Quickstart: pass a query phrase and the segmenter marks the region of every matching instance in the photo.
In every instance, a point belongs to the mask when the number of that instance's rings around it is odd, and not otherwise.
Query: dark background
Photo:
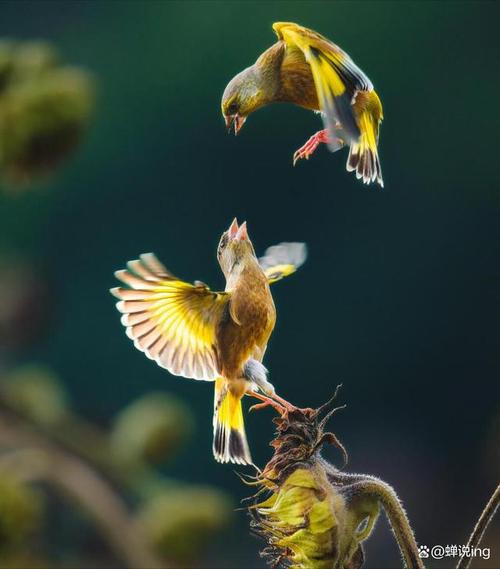
[[[230,490],[237,500],[249,494],[229,467],[216,464],[211,455],[212,385],[171,377],[134,349],[122,330],[108,288],[115,285],[112,272],[142,252],[153,251],[179,276],[223,288],[223,280],[214,255],[219,236],[235,216],[246,221],[257,251],[279,241],[306,241],[311,255],[301,271],[273,288],[279,319],[265,361],[280,394],[299,405],[315,406],[325,401],[340,381],[344,384],[340,400],[349,406],[331,425],[350,452],[350,470],[374,474],[394,485],[406,507],[420,544],[462,544],[499,476],[500,270],[500,234],[498,73],[500,4],[487,2],[72,2],[1,2],[0,35],[20,39],[52,40],[68,62],[91,69],[98,81],[97,115],[81,149],[60,174],[34,192],[0,196],[0,236],[2,248],[33,260],[52,279],[53,309],[50,333],[21,358],[49,365],[64,377],[79,412],[104,425],[119,408],[148,389],[175,392],[191,405],[198,422],[198,437],[165,472],[192,482],[206,481]],[[386,189],[366,188],[345,170],[346,150],[331,155],[322,147],[313,158],[292,168],[292,153],[322,124],[316,115],[289,105],[267,107],[250,117],[237,139],[226,134],[219,101],[226,83],[276,40],[270,25],[279,20],[297,21],[326,35],[347,51],[373,81],[385,108],[379,146]],[[230,533],[213,543],[204,563],[230,567],[260,567],[255,538],[250,538],[244,513],[239,512]],[[384,520],[367,546],[368,567],[399,566],[397,550]],[[265,411],[246,420],[254,458],[261,466],[270,455],[271,412]],[[498,524],[487,534],[495,568],[500,561],[500,530]],[[340,465],[341,457],[332,450],[326,455]]]

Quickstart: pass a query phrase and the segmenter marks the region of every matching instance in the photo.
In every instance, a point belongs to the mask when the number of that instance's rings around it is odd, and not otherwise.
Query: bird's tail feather
[[[359,123],[361,134],[358,141],[351,143],[346,167],[348,171],[355,171],[357,178],[362,180],[366,185],[376,181],[382,187],[384,186],[381,167],[377,149],[378,137],[378,121],[369,110],[364,110],[359,117]]]
[[[224,463],[231,462],[237,464],[253,464],[246,437],[243,417],[241,397],[232,393],[228,388],[227,382],[222,378],[218,378],[215,383],[214,412],[214,430],[213,451],[215,459],[219,462]]]

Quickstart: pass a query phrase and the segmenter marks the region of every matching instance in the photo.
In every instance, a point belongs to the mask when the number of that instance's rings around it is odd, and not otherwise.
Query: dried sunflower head
[[[358,494],[351,489],[355,486],[356,476],[343,473],[322,458],[320,452],[324,443],[334,443],[346,455],[345,451],[334,434],[325,431],[326,421],[336,409],[331,409],[333,400],[319,409],[296,409],[286,412],[275,420],[277,432],[272,444],[275,450],[274,455],[255,482],[260,488],[249,510],[252,516],[252,527],[268,544],[261,554],[267,557],[271,566],[281,566],[305,569],[356,569],[362,566],[364,557],[361,544],[370,534],[379,513],[378,498]]]

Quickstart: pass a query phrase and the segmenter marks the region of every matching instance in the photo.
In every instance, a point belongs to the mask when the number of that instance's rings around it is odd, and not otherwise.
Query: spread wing
[[[264,256],[258,260],[265,273],[270,284],[280,280],[285,277],[290,275],[296,271],[305,261],[307,257],[307,248],[305,243],[289,243],[285,242],[270,247],[265,251]]]
[[[197,282],[193,285],[182,281],[173,276],[158,260],[153,253],[140,255],[140,260],[131,261],[127,264],[128,270],[117,271],[115,275],[126,287],[112,288],[111,293],[120,300],[116,306],[123,315],[121,320],[126,329],[127,335],[133,340],[136,347],[172,374],[200,380],[214,380],[218,375],[218,366],[215,345],[215,334],[216,326],[224,312],[229,296],[225,293],[211,291],[205,283]]]
[[[346,143],[350,143],[359,139],[360,133],[353,111],[352,106],[357,91],[371,91],[373,87],[372,83],[364,73],[353,61],[347,53],[326,38],[311,30],[293,23],[283,22],[273,23],[273,28],[279,38],[292,48],[299,48],[310,66],[319,102],[326,128],[330,131],[332,140],[330,148],[333,152],[340,147],[336,140],[340,126]]]

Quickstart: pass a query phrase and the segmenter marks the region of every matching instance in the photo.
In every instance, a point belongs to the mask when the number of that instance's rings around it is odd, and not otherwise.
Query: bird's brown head
[[[227,231],[222,234],[217,251],[217,257],[222,270],[227,279],[236,270],[243,268],[247,262],[253,260],[257,261],[253,245],[248,235],[246,221],[239,226],[236,217]]]
[[[249,114],[266,104],[267,100],[266,92],[263,86],[258,73],[253,66],[242,71],[231,80],[227,86],[223,94],[221,104],[222,113],[228,130],[234,129],[235,136],[239,132],[246,120]]]

